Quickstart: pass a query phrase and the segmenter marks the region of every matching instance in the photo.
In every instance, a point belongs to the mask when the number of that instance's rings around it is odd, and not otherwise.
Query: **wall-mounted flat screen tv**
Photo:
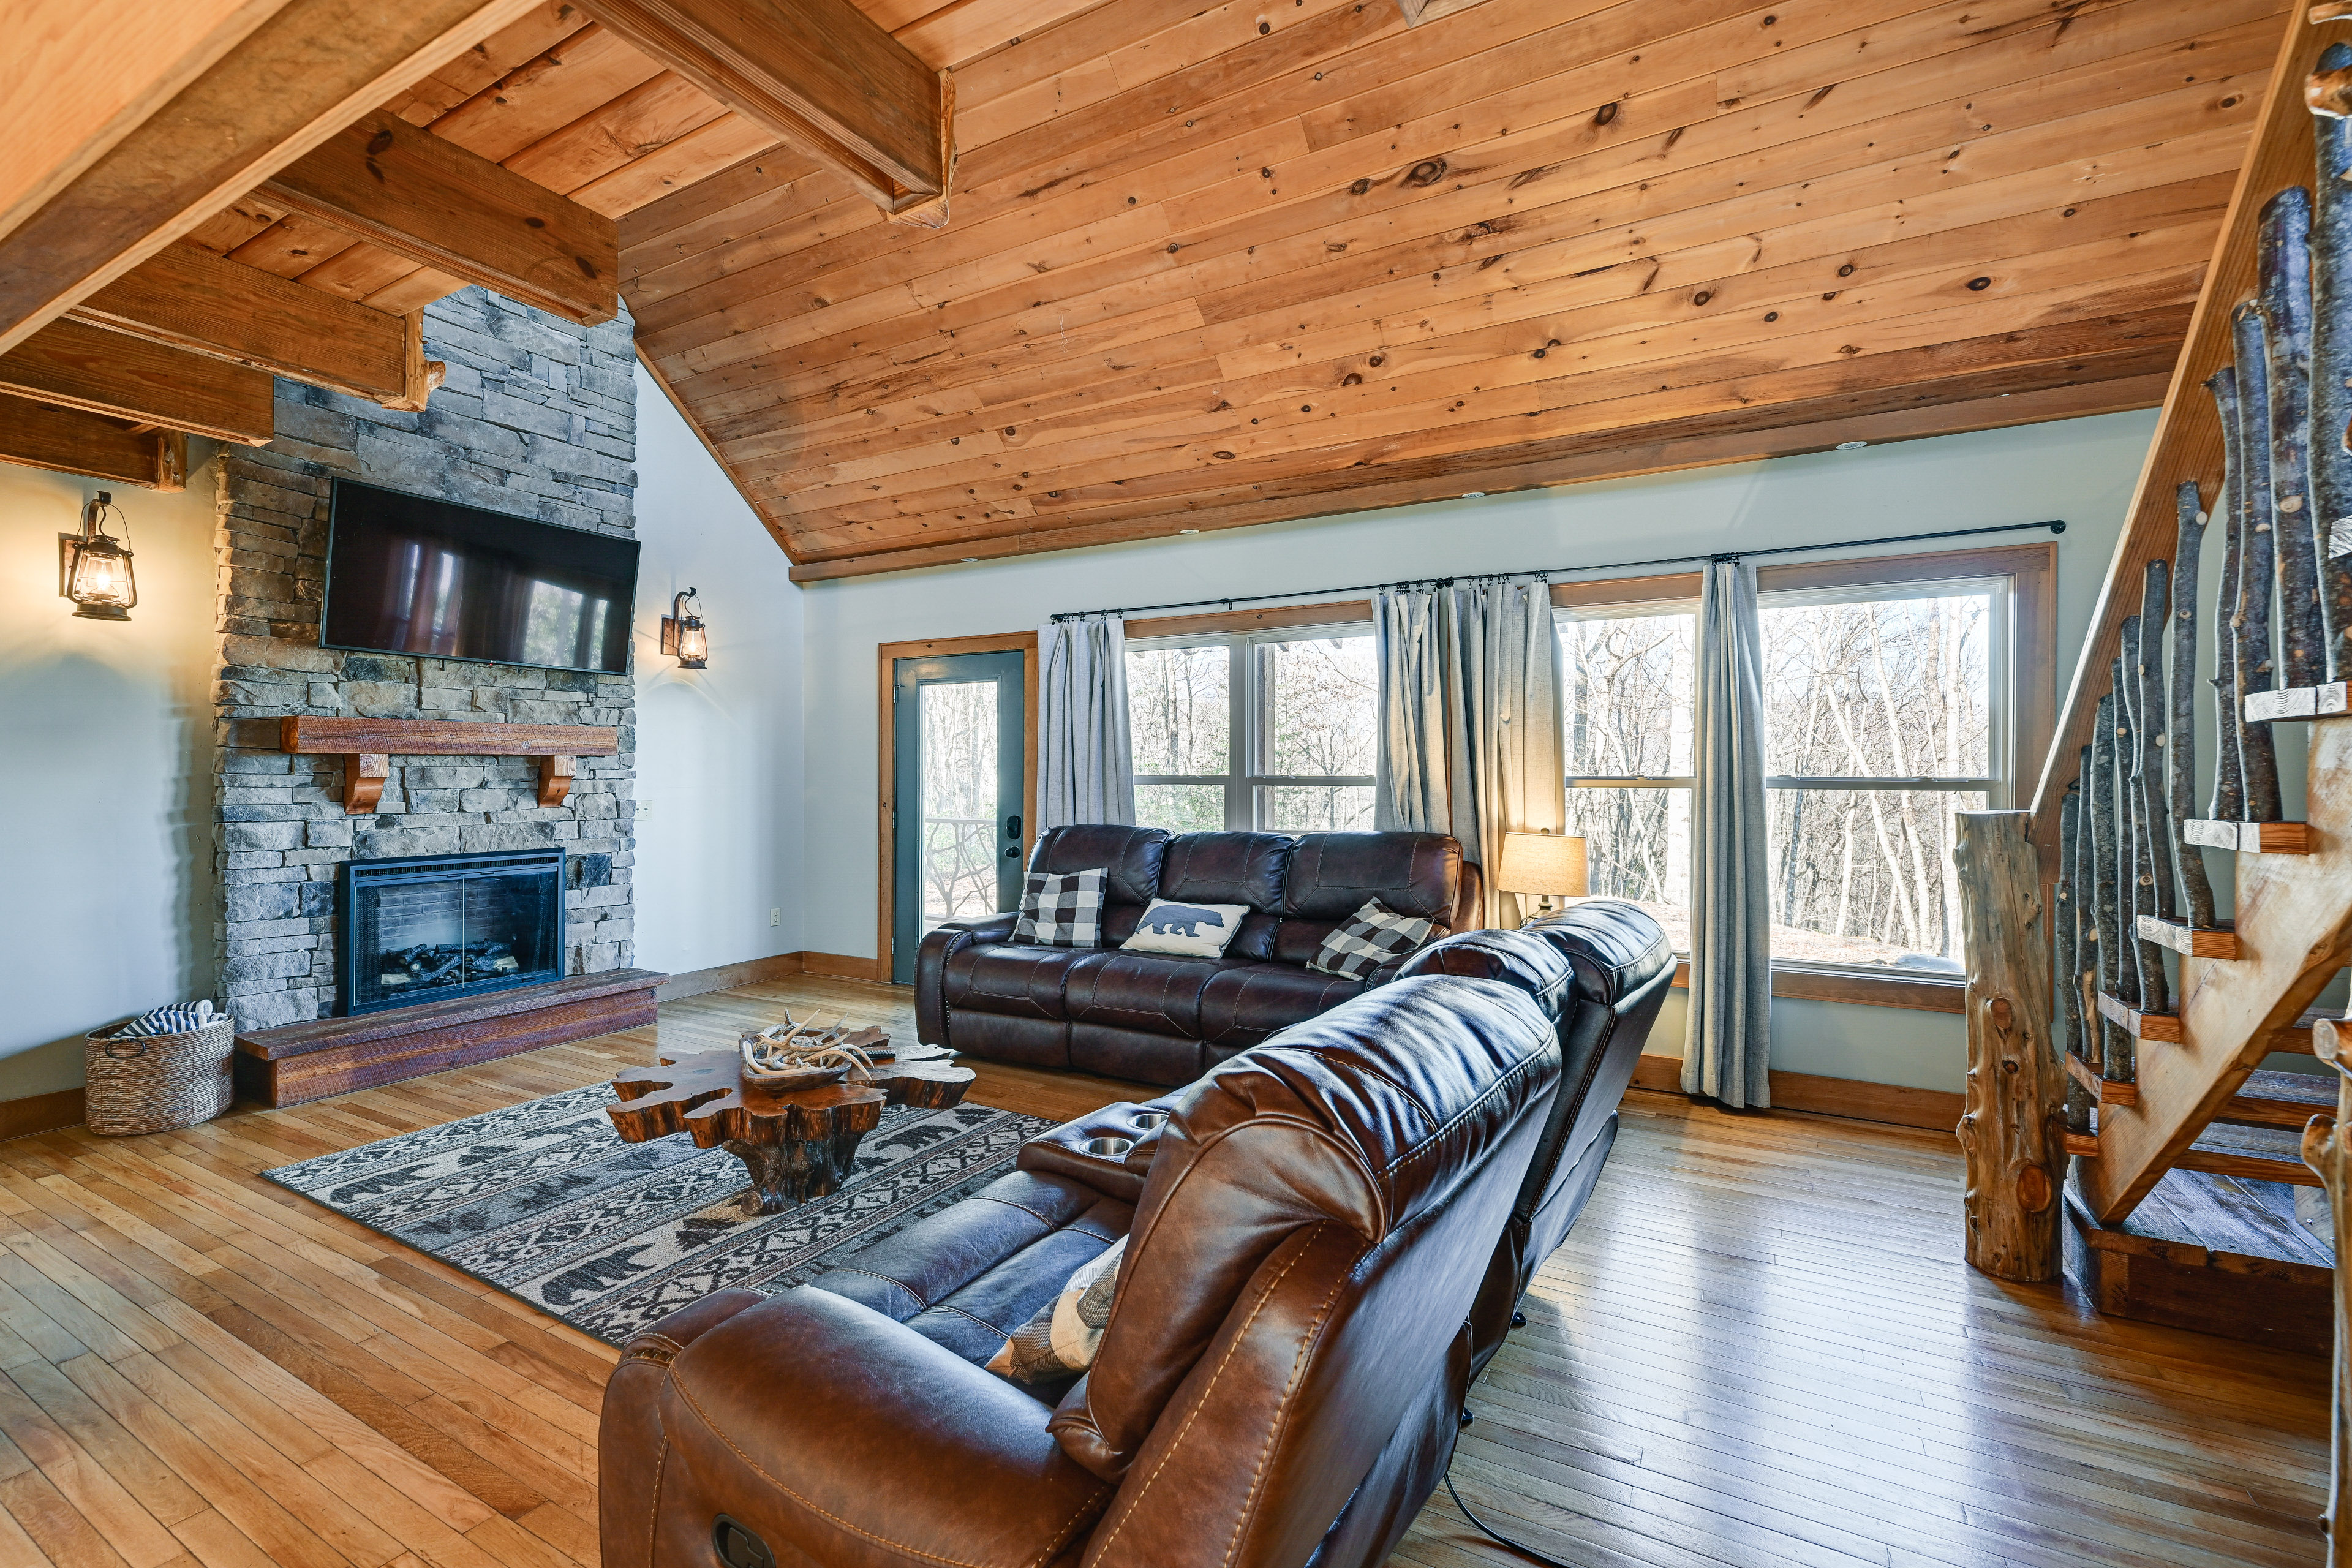
[[[338,479],[333,486],[321,642],[330,647],[611,673],[625,672],[640,545],[637,542]]]

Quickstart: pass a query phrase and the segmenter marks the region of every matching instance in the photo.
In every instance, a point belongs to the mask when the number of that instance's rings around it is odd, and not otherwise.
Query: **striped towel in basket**
[[[115,1032],[116,1037],[164,1036],[193,1031],[226,1016],[215,1013],[211,1000],[205,999],[155,1008],[126,1024]]]

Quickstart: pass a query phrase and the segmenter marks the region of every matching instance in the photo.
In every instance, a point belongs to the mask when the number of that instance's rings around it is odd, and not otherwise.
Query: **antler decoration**
[[[755,1076],[842,1065],[854,1065],[870,1072],[874,1065],[865,1049],[847,1041],[853,1032],[845,1012],[830,1025],[821,1026],[814,1016],[803,1022],[796,1022],[788,1012],[782,1023],[741,1037],[740,1048],[745,1068]]]

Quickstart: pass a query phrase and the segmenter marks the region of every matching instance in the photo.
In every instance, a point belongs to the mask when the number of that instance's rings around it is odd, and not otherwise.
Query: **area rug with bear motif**
[[[604,1111],[616,1099],[600,1083],[268,1171],[268,1178],[533,1304],[581,1330],[617,1345],[669,1312],[717,1290],[743,1287],[772,1293],[813,1279],[859,1249],[954,1202],[1011,1170],[1019,1144],[1053,1125],[1045,1120],[971,1104],[939,1110],[891,1106],[859,1147],[855,1175],[839,1192],[774,1216],[745,1215],[736,1200],[747,1184],[743,1164],[723,1149],[699,1150],[683,1134],[633,1145],[622,1142]]]

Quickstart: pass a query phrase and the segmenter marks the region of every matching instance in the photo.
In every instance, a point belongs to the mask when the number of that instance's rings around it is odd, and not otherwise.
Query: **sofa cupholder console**
[[[1118,1101],[1049,1131],[1024,1145],[1017,1159],[1020,1169],[1071,1176],[1129,1203],[1139,1198],[1170,1113],[1157,1106]]]

